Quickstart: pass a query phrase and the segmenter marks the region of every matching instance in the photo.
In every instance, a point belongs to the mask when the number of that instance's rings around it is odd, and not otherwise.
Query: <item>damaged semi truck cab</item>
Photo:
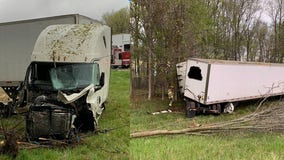
[[[51,137],[54,138],[68,138],[72,130],[83,131],[91,131],[95,130],[98,124],[98,120],[104,109],[104,104],[108,96],[110,71],[111,35],[111,29],[107,26],[98,23],[94,24],[52,25],[43,30],[36,41],[31,57],[31,64],[29,65],[23,85],[21,102],[29,105],[29,112],[26,119],[26,127],[29,138]]]

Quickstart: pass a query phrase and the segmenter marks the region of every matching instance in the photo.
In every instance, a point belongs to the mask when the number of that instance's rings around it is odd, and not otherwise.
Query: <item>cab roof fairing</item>
[[[90,62],[96,59],[110,56],[111,48],[111,41],[110,39],[111,35],[111,31],[110,27],[97,23],[95,24],[77,24],[57,25],[53,25],[49,26],[41,32],[35,44],[33,52],[31,58],[32,61],[63,62]]]

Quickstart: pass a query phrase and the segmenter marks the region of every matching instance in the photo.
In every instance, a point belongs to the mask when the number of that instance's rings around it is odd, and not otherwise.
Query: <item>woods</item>
[[[165,0],[157,0],[153,1],[145,0],[132,0],[130,6],[130,29],[133,41],[132,54],[132,59],[133,67],[131,73],[131,95],[133,96],[133,90],[137,90],[147,88],[147,96],[149,101],[154,95],[163,99],[167,89],[171,85],[176,87],[176,75],[175,64],[191,57],[200,58],[209,58],[229,60],[266,62],[273,62],[282,63],[284,54],[283,52],[284,42],[283,38],[284,34],[283,13],[283,0],[271,0],[267,1],[259,0],[179,0],[175,1]]]
[[[129,15],[129,11],[128,6],[117,11],[108,12],[104,14],[103,14],[102,18],[102,22],[107,25],[111,27],[112,29],[112,34],[128,33],[129,31],[129,19],[130,19]]]

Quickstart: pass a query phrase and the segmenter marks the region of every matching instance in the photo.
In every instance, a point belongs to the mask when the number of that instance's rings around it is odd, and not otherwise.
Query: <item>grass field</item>
[[[131,159],[136,160],[145,160],[143,159],[152,160],[184,160],[188,159],[195,160],[206,160],[204,159],[213,160],[246,160],[250,159],[257,160],[282,160],[284,157],[283,149],[284,147],[284,135],[270,134],[265,135],[253,134],[247,134],[237,133],[239,134],[212,136],[191,136],[187,135],[171,136],[134,139],[131,140]]]
[[[229,159],[229,160],[236,159],[264,159],[262,160],[270,159],[279,160],[284,159],[284,135],[279,133],[268,133],[242,132],[229,131],[225,133],[220,133],[216,135],[195,136],[191,135],[182,135],[160,136],[132,139],[130,141],[130,159],[137,160],[163,160],[206,159],[210,160],[214,159],[218,160]],[[243,116],[250,113],[256,109],[256,102],[249,104],[241,104],[233,114],[223,114],[219,116],[209,115],[202,115],[192,118],[193,119],[186,118],[184,113],[175,113],[155,115],[150,115],[145,112],[150,111],[155,111],[163,109],[166,109],[167,103],[166,101],[162,102],[158,99],[156,99],[149,101],[138,98],[131,101],[131,113],[130,128],[131,132],[147,130],[167,129],[170,130],[191,127],[197,124],[203,125],[214,122],[226,121]],[[174,105],[177,107],[183,107],[181,102]]]
[[[17,160],[45,160],[49,159],[58,160],[84,160],[115,159],[129,159],[129,70],[123,70],[121,71],[117,70],[112,70],[111,77],[109,97],[107,101],[106,108],[99,122],[99,129],[114,129],[106,133],[102,133],[83,138],[83,144],[75,146],[64,148],[51,148],[29,149],[21,149],[18,155]],[[13,124],[20,121],[24,124],[24,118],[19,116],[15,116],[6,120],[8,120]],[[0,155],[0,160],[8,160],[13,158],[5,155]],[[23,128],[20,132],[24,132]]]

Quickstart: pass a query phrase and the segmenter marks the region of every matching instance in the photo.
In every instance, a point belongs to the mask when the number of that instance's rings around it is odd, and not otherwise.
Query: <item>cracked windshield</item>
[[[58,90],[66,90],[79,89],[84,88],[91,84],[98,85],[99,81],[99,69],[98,64],[94,63],[96,64],[77,64],[62,66],[50,69],[50,75],[53,87]]]

